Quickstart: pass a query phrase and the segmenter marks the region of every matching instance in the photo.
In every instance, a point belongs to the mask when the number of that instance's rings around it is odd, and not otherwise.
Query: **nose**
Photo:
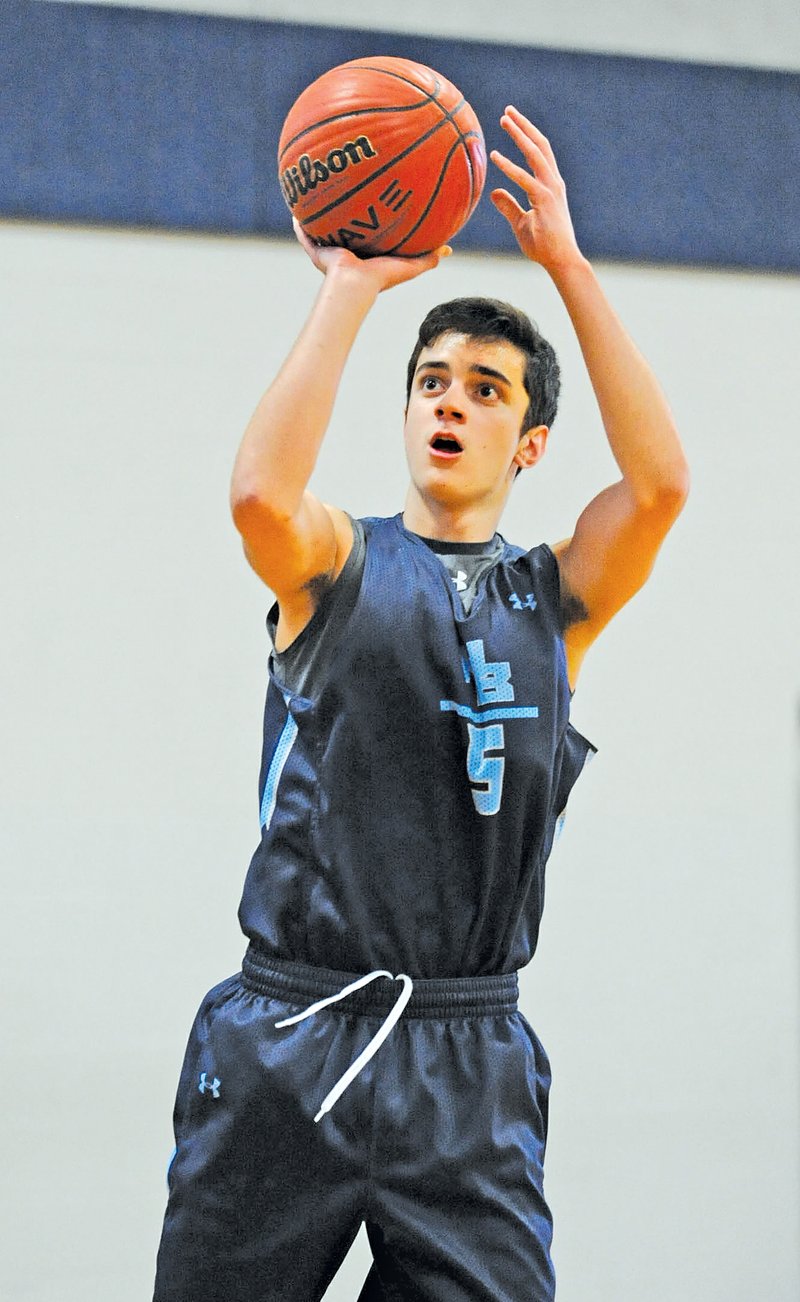
[[[448,419],[459,423],[465,420],[464,404],[459,401],[457,393],[452,392],[452,385],[442,397],[436,408],[436,415],[438,419]]]

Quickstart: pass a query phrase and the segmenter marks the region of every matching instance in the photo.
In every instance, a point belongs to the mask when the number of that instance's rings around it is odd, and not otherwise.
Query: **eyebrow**
[[[501,372],[490,367],[478,364],[469,366],[469,372],[499,380],[510,388],[512,384],[511,380]],[[434,361],[422,362],[417,369],[419,371],[428,369],[432,369],[450,373],[449,364],[443,361]]]

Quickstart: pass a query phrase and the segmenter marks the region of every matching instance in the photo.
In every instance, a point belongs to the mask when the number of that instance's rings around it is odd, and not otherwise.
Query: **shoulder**
[[[503,560],[515,568],[522,569],[533,579],[541,599],[545,600],[556,616],[563,631],[570,623],[585,617],[583,605],[566,586],[559,561],[559,545],[552,546],[544,542],[528,550],[506,543]]]
[[[403,528],[399,527],[400,517],[396,515],[387,517],[375,516],[360,517],[352,521],[353,527],[358,526],[366,539],[377,538],[387,535],[403,536],[405,532]]]

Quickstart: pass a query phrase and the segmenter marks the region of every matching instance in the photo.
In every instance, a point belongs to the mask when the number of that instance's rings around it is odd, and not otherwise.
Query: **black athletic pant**
[[[169,1171],[169,1196],[158,1260],[154,1302],[319,1302],[364,1222],[375,1260],[361,1302],[550,1302],[555,1292],[550,1254],[551,1218],[542,1193],[549,1067],[541,1045],[517,1007],[517,975],[415,982],[410,1001],[384,1043],[325,1115],[314,1121],[324,1099],[382,1026],[398,998],[399,982],[383,977],[291,1026],[274,1025],[348,986],[355,976],[268,959],[250,947],[241,973],[213,989],[201,1005],[188,1045],[175,1106],[176,1154]]]

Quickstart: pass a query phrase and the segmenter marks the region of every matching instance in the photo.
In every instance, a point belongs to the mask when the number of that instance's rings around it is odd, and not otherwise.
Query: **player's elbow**
[[[690,480],[688,466],[685,459],[681,458],[661,471],[655,479],[646,485],[638,495],[638,505],[640,512],[649,516],[664,528],[669,528],[681,513],[689,494]]]
[[[674,466],[659,489],[657,497],[659,511],[672,520],[676,519],[683,509],[688,498],[690,487],[690,477],[688,463],[683,459]]]

